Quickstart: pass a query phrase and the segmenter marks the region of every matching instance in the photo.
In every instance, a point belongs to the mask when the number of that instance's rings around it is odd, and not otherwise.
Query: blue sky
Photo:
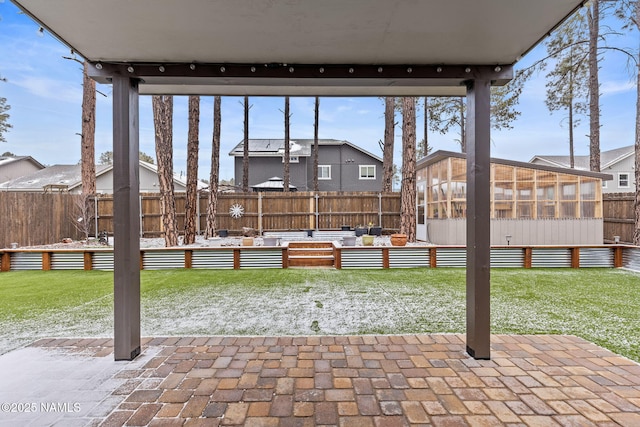
[[[38,35],[38,26],[8,1],[0,0],[0,76],[8,80],[0,85],[0,96],[7,98],[12,128],[5,136],[8,142],[0,144],[0,153],[7,151],[20,155],[30,155],[45,164],[76,164],[80,157],[80,138],[82,87],[82,73],[80,64],[62,58],[70,54],[69,49],[48,34]],[[537,154],[568,155],[568,131],[564,112],[549,113],[545,105],[545,80],[543,72],[527,83],[518,108],[522,114],[510,130],[492,131],[492,157],[527,161]],[[634,144],[636,87],[625,56],[618,53],[606,53],[600,65],[601,101],[601,150],[607,150]],[[321,138],[345,139],[381,157],[378,141],[384,137],[384,103],[376,98],[355,98],[321,98],[319,134]],[[283,138],[283,98],[250,97],[250,138]],[[243,115],[242,98],[224,97],[222,103],[222,118],[221,179],[233,177],[233,161],[227,154],[243,137]],[[174,168],[176,173],[184,172],[186,167],[187,97],[175,97],[174,102]],[[97,86],[107,97],[97,95],[96,156],[112,147],[111,124],[111,86]],[[212,116],[213,97],[201,97],[199,176],[208,179],[211,154]],[[291,134],[293,138],[313,138],[314,105],[313,98],[291,98]],[[142,96],[140,102],[140,146],[142,151],[154,156],[154,135],[150,97]],[[442,135],[429,132],[428,138],[434,149],[459,151],[456,134]],[[575,149],[577,155],[588,155],[588,118],[582,118],[582,124],[575,131]],[[545,55],[544,45],[540,45],[522,59],[517,68],[525,67]],[[616,46],[638,48],[638,34],[632,34],[616,42]],[[401,164],[401,128],[397,126],[394,163]],[[417,140],[423,139],[423,111],[419,109],[417,121]],[[615,28],[620,25],[610,18],[606,23]]]

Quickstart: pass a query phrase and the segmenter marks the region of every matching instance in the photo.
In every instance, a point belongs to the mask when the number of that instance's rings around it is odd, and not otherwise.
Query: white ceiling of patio
[[[582,4],[583,0],[321,0],[99,0],[13,0],[16,4],[71,48],[92,62],[154,65],[193,64],[192,68],[207,64],[221,64],[255,66],[259,72],[255,76],[181,75],[142,75],[141,93],[262,94],[321,95],[464,94],[463,81],[470,77],[462,71],[448,71],[455,67],[464,70],[468,67],[487,66],[494,70],[498,64],[508,69],[542,39],[560,22]],[[309,72],[301,76],[297,74],[304,64],[328,68],[346,66],[350,74],[323,78]],[[445,71],[438,79],[425,79],[425,72],[410,78],[398,78],[397,71],[403,69],[424,70],[425,66],[439,67]],[[292,74],[275,79],[262,78],[259,74],[263,67],[281,67]],[[368,73],[362,69],[367,66],[381,71],[397,65],[393,75]]]

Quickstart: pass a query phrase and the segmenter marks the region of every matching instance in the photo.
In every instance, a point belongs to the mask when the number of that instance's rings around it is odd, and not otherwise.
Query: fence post
[[[201,220],[200,215],[200,206],[201,194],[198,190],[197,194],[196,213],[197,218],[196,225],[196,233],[197,235],[201,235],[200,221]]]
[[[317,225],[317,221],[314,226],[314,217],[315,217],[314,213],[316,210],[314,206],[314,197],[310,194],[309,201],[309,209],[308,222],[309,220],[308,227],[310,229],[318,229]]]
[[[42,255],[42,270],[47,271],[51,270],[51,261],[52,253],[50,252],[43,252]]]
[[[259,234],[262,234],[263,228],[263,209],[262,202],[263,200],[262,195],[262,191],[258,192],[258,228]]]
[[[11,254],[8,252],[4,252],[2,255],[1,260],[0,271],[7,272],[5,271],[10,271],[11,259]]]
[[[238,248],[234,248],[233,251],[233,259],[234,269],[240,269],[240,249]]]
[[[523,267],[528,269],[532,268],[532,249],[531,247],[528,247],[524,248],[524,265]]]
[[[282,247],[282,267],[283,269],[287,269],[289,267],[288,256],[288,245]]]
[[[185,250],[185,263],[184,267],[187,269],[191,269],[192,267],[193,250],[187,250],[189,249]]]
[[[319,229],[320,222],[319,219],[319,196],[316,192],[315,197],[315,211],[316,229]]]
[[[95,238],[98,238],[99,234],[99,224],[98,220],[99,216],[98,203],[98,197],[94,195],[94,210],[95,230]]]
[[[378,194],[379,205],[378,203],[378,216],[379,218],[378,223],[382,230],[382,194],[380,191]]]
[[[143,196],[139,195],[139,220],[140,224],[139,231],[140,238],[144,238],[144,217],[142,201],[142,197]],[[162,226],[162,220],[161,222],[161,228]]]
[[[388,247],[384,247],[382,248],[383,262],[383,269],[387,269],[390,267],[389,258],[389,249]]]
[[[616,246],[614,249],[614,266],[615,268],[619,268],[623,267],[623,247],[621,246]]]
[[[578,247],[574,247],[570,249],[571,253],[571,268],[579,268],[580,266],[580,250]]]

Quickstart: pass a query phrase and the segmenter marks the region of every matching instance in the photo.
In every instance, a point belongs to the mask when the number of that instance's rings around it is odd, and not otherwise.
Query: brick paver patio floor
[[[492,335],[492,361],[476,361],[465,354],[465,336],[457,334],[427,335],[373,336],[244,337],[153,338],[144,340],[142,353],[148,356],[146,363],[131,367],[125,366],[115,375],[122,382],[110,397],[119,399],[112,412],[92,423],[105,425],[196,426],[396,426],[420,425],[449,426],[640,426],[640,365],[577,337],[544,335],[528,336]],[[95,357],[113,357],[111,342],[104,340],[40,340],[33,346],[89,352]]]

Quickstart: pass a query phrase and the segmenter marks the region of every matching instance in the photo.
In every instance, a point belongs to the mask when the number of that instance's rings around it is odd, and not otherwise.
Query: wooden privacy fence
[[[616,236],[618,235],[621,243],[632,243],[635,226],[634,204],[635,198],[635,193],[605,193],[603,196],[603,212],[604,232],[603,234],[605,242],[610,243],[614,242]]]
[[[396,232],[400,225],[400,193],[350,192],[294,192],[290,193],[219,193],[217,221],[219,230],[224,228],[231,234],[241,234],[243,227],[272,231],[319,229],[339,229],[344,225],[354,227],[371,223],[382,227],[385,232]],[[72,223],[76,219],[73,194],[63,193],[0,192],[0,217],[3,223],[0,229],[0,247],[9,247],[14,242],[21,246],[48,244],[58,242],[66,236],[76,240],[83,238]],[[160,194],[141,194],[140,199],[140,209],[141,237],[161,237],[164,233],[161,219]],[[96,198],[91,221],[91,234],[95,235],[95,229],[113,234],[113,195],[101,195]],[[197,228],[202,234],[206,228],[207,193],[202,193],[199,198]],[[185,194],[176,194],[176,205],[178,220],[178,230],[183,230],[185,213]],[[243,208],[243,214],[238,218],[231,217],[230,208],[235,205]]]
[[[14,242],[21,246],[39,245],[58,242],[63,238],[81,239],[81,235],[73,224],[75,211],[73,196],[65,193],[0,192],[0,247],[10,247]]]
[[[243,227],[249,227],[259,231],[275,231],[317,229],[340,229],[344,224],[351,227],[370,224],[379,225],[387,232],[396,232],[400,226],[400,193],[346,192],[308,192],[268,193],[220,193],[218,197],[217,220],[218,230],[228,230],[229,234],[241,235]],[[161,237],[164,232],[161,219],[160,198],[158,194],[141,194],[141,210],[140,214],[142,237]],[[111,233],[113,229],[113,198],[109,196],[101,196],[98,200],[98,229]],[[209,196],[204,192],[199,198],[197,227],[199,232],[206,230],[206,213]],[[178,230],[183,230],[185,213],[185,194],[178,194],[176,198],[176,209],[178,213]],[[230,212],[232,206],[240,207],[243,213],[240,217],[234,218]]]
[[[218,229],[226,229],[232,234],[240,234],[243,226],[261,230],[275,231],[305,229],[338,229],[343,225],[355,226],[368,224],[381,225],[385,232],[393,232],[399,229],[400,217],[400,193],[375,193],[296,192],[292,193],[220,193],[218,200]],[[14,242],[21,246],[39,245],[57,242],[66,237],[76,240],[83,238],[73,224],[76,219],[73,195],[58,193],[0,192],[0,247],[10,247]],[[614,236],[620,236],[620,243],[632,243],[634,228],[634,193],[629,193],[604,194],[603,207],[605,242],[614,242]],[[159,198],[159,194],[145,194],[141,196],[141,209],[140,218],[143,237],[159,237],[163,235]],[[97,218],[92,218],[92,235],[96,230],[113,233],[113,198],[109,194],[95,199]],[[201,194],[198,206],[199,220],[197,224],[202,233],[206,227],[207,194]],[[179,194],[176,198],[179,231],[184,227],[185,195]],[[232,205],[243,206],[244,214],[235,220],[228,212]]]

